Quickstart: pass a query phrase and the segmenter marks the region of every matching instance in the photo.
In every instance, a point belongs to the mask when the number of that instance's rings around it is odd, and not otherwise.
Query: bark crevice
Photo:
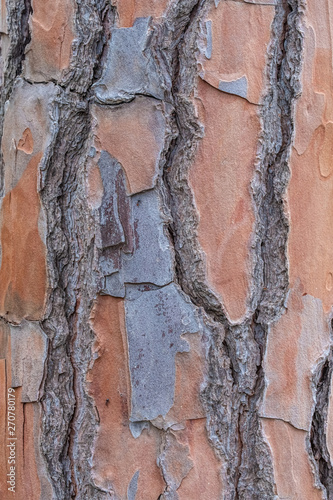
[[[327,444],[327,435],[328,413],[330,401],[333,369],[333,351],[331,347],[328,355],[324,362],[320,364],[314,377],[316,401],[312,417],[310,434],[309,439],[310,449],[313,455],[314,462],[316,466],[319,479],[321,484],[325,489],[328,500],[333,500],[333,472],[332,461]]]
[[[302,41],[301,25],[302,2],[290,0],[277,4],[268,58],[268,91],[261,110],[263,132],[260,142],[256,174],[253,184],[253,197],[256,213],[256,262],[250,315],[240,324],[231,324],[227,317],[223,305],[206,283],[204,262],[197,238],[198,221],[193,196],[188,183],[188,171],[203,133],[191,98],[196,82],[195,50],[198,25],[194,23],[177,46],[171,73],[175,133],[170,144],[163,177],[167,201],[172,217],[169,229],[176,256],[176,273],[179,284],[195,305],[203,309],[205,313],[207,350],[208,379],[201,398],[208,414],[208,430],[211,441],[224,464],[223,480],[226,490],[226,498],[275,498],[275,488],[271,458],[261,427],[259,408],[265,385],[263,369],[263,361],[269,325],[282,315],[289,282],[287,257],[288,221],[285,211],[285,192],[289,179],[289,161],[293,127],[294,102],[300,92]]]
[[[73,43],[70,67],[57,84],[59,92],[57,101],[53,103],[54,129],[51,145],[43,158],[41,200],[48,217],[47,252],[50,293],[47,314],[42,326],[50,341],[42,399],[43,417],[41,440],[42,450],[48,466],[48,470],[57,500],[76,498],[104,499],[110,496],[94,485],[91,478],[90,460],[98,419],[94,404],[86,389],[86,375],[90,365],[92,348],[95,337],[89,325],[89,318],[97,291],[97,279],[95,275],[94,221],[89,214],[85,190],[85,166],[91,144],[91,88],[101,67],[110,27],[115,20],[115,10],[104,0],[91,2],[78,1],[75,22],[77,35]]]

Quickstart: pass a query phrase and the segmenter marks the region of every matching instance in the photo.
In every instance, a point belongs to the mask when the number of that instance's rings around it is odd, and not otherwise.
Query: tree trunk
[[[1,77],[0,348],[0,499],[39,500],[97,499],[140,500],[333,499],[333,406],[331,402],[333,273],[333,127],[332,55],[333,5],[329,0],[186,0],[1,0]]]

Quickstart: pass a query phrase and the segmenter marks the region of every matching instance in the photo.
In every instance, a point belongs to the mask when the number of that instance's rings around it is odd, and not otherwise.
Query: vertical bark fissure
[[[333,500],[333,470],[331,458],[327,443],[327,436],[328,414],[330,400],[333,369],[333,350],[331,346],[328,356],[320,366],[314,376],[314,380],[316,389],[315,392],[316,402],[312,417],[311,427],[309,440],[311,449],[316,466],[320,482],[326,490],[328,500]]]
[[[193,105],[187,94],[180,89],[182,82],[181,72],[185,69],[188,77],[192,84],[196,74],[196,61],[195,57],[196,41],[200,19],[208,2],[204,0],[183,0],[170,6],[165,16],[165,20],[156,26],[152,36],[150,45],[155,57],[160,75],[165,87],[165,102],[172,105],[166,114],[167,125],[164,150],[161,155],[160,164],[161,175],[158,181],[158,187],[164,206],[164,213],[169,222],[167,226],[171,243],[174,248],[177,242],[173,228],[172,190],[169,183],[168,173],[172,168],[173,161],[185,144],[186,148],[183,152],[188,155],[189,159],[193,157],[198,139],[202,137],[202,128],[194,116]],[[158,498],[169,499],[178,498],[177,494],[169,483],[161,460],[159,464],[165,484],[164,493]],[[189,68],[182,66],[182,52],[187,36],[191,38],[189,64]],[[180,282],[178,269],[179,265],[177,252],[175,252],[175,282],[179,284],[183,291],[189,296],[188,292]],[[160,453],[160,459],[167,443],[166,436],[169,431],[162,430]],[[183,186],[188,189],[186,181]]]
[[[86,155],[86,143],[90,133],[90,88],[101,71],[104,50],[115,15],[114,8],[105,0],[88,1],[78,0],[76,4],[76,36],[74,41],[70,66],[59,82],[54,82],[58,89],[57,99],[49,104],[52,122],[52,142],[45,153],[41,167],[41,201],[48,218],[47,258],[50,295],[48,299],[47,310],[42,326],[50,341],[41,392],[42,414],[41,444],[56,499],[69,499],[74,495],[78,498],[85,498],[91,482],[86,449],[92,446],[92,441],[96,426],[94,407],[84,390],[84,381],[90,356],[93,335],[88,325],[88,321],[94,295],[91,259],[92,247],[87,219],[83,214],[87,211],[86,207],[77,208],[84,196],[83,172]],[[26,46],[30,42],[29,17],[32,12],[31,0],[7,1],[7,16],[9,43],[1,90],[0,133],[2,137],[5,104],[10,97],[16,78],[21,75]],[[76,333],[74,327],[78,295],[82,304]],[[0,189],[3,185],[3,170],[1,153]],[[82,442],[79,433],[82,427],[87,438]],[[73,413],[79,403],[80,411]],[[79,485],[75,485],[75,476],[79,481]],[[90,498],[100,498],[92,493]],[[76,343],[75,334],[80,338]],[[37,82],[42,85],[47,82]]]
[[[47,318],[43,323],[43,328],[50,340],[50,348],[47,360],[47,373],[45,379],[42,400],[43,407],[42,448],[56,495],[60,499],[71,498],[73,493],[70,459],[68,453],[69,447],[70,425],[74,411],[76,398],[73,386],[73,366],[71,362],[71,320],[76,300],[71,287],[77,285],[73,260],[73,241],[69,240],[68,227],[71,216],[70,198],[74,195],[76,188],[75,170],[78,166],[80,148],[79,141],[85,142],[87,131],[87,112],[80,110],[80,98],[67,99],[62,95],[58,107],[58,132],[54,140],[53,148],[45,162],[45,171],[44,186],[41,192],[43,205],[49,215],[47,244],[48,250],[48,268],[52,275],[50,282],[53,289],[49,301]]]
[[[48,304],[48,312],[43,328],[50,340],[42,400],[43,408],[43,419],[41,441],[42,449],[57,500],[72,498],[105,498],[105,494],[93,486],[91,478],[90,461],[97,420],[97,416],[94,405],[85,388],[85,379],[89,366],[94,335],[89,326],[89,317],[96,294],[96,278],[94,274],[94,222],[89,215],[86,199],[84,170],[89,151],[91,134],[90,89],[99,72],[110,25],[114,22],[114,9],[104,0],[91,2],[78,1],[75,21],[77,36],[73,43],[71,63],[59,85],[59,95],[53,109],[55,123],[53,141],[43,160],[41,197],[43,206],[48,216],[47,254],[51,293]]]
[[[281,314],[289,284],[287,253],[287,245],[289,222],[285,210],[285,194],[290,175],[289,163],[294,123],[294,109],[295,99],[300,95],[300,77],[302,58],[302,44],[303,36],[301,31],[302,1],[284,1],[276,9],[276,15],[273,24],[273,37],[269,57],[268,76],[270,89],[265,98],[262,114],[263,128],[256,175],[253,184],[253,196],[257,212],[257,241],[256,254],[261,256],[255,271],[255,277],[261,294],[258,307],[259,314],[258,321],[269,324],[276,320]]]
[[[282,314],[288,287],[287,241],[289,225],[284,206],[285,191],[289,180],[289,161],[293,127],[294,102],[300,91],[299,79],[301,70],[302,36],[300,24],[303,2],[291,0],[277,4],[268,59],[269,89],[264,101],[262,116],[263,130],[259,148],[257,170],[253,185],[253,196],[256,213],[256,264],[254,274],[255,289],[251,299],[252,317],[246,318],[242,324],[234,325],[229,322],[223,308],[215,294],[208,287],[205,280],[205,269],[197,237],[198,222],[192,193],[188,183],[188,171],[203,133],[191,99],[196,75],[195,54],[196,38],[198,30],[197,17],[177,45],[172,82],[172,94],[174,105],[174,116],[177,132],[171,142],[163,177],[172,218],[169,228],[175,250],[177,279],[184,292],[190,297],[193,303],[205,311],[207,326],[207,346],[208,380],[201,397],[208,413],[208,432],[217,452],[225,461],[224,472],[225,498],[274,498],[275,490],[272,464],[269,450],[262,433],[258,409],[264,390],[263,356],[265,351],[268,328]]]

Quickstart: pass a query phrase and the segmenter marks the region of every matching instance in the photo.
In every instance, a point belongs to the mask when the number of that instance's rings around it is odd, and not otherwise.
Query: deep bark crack
[[[328,412],[332,387],[333,361],[333,349],[331,347],[327,358],[317,371],[314,377],[317,381],[316,386],[316,403],[312,418],[310,436],[310,444],[314,459],[317,465],[319,478],[326,491],[328,500],[333,500],[333,469],[330,454],[327,445],[327,434]]]
[[[83,215],[90,212],[86,206],[84,172],[90,145],[91,124],[90,105],[91,88],[98,74],[109,33],[109,25],[114,22],[114,10],[106,0],[97,0],[92,2],[78,1],[75,21],[77,36],[74,42],[71,63],[62,80],[58,82],[59,94],[58,100],[53,103],[55,120],[52,143],[43,160],[43,186],[41,192],[42,203],[48,216],[48,232],[47,241],[49,278],[52,290],[48,305],[49,313],[42,325],[50,340],[50,345],[42,401],[43,406],[42,447],[57,500],[66,500],[70,498],[101,499],[109,495],[92,484],[90,466],[91,453],[98,417],[92,400],[85,390],[85,379],[91,358],[91,349],[95,337],[89,326],[89,317],[96,294],[96,281],[93,270],[94,248],[94,221]],[[86,439],[80,438],[83,431]]]
[[[301,66],[302,40],[300,25],[302,2],[290,0],[276,6],[276,15],[273,23],[269,71],[270,88],[262,110],[263,134],[261,140],[257,170],[258,178],[254,180],[253,186],[256,211],[257,255],[261,256],[255,269],[255,292],[252,297],[253,316],[237,326],[229,323],[222,305],[206,284],[205,273],[196,236],[198,223],[192,194],[187,181],[187,173],[202,135],[202,128],[196,117],[191,97],[196,72],[195,61],[195,50],[199,16],[205,11],[197,7],[197,12],[178,43],[172,57],[171,74],[174,109],[173,122],[177,131],[169,145],[163,177],[166,196],[172,217],[169,229],[176,256],[176,273],[179,284],[195,305],[203,309],[207,317],[207,330],[210,331],[207,357],[209,369],[208,381],[202,399],[208,413],[208,427],[211,441],[220,455],[225,459],[225,498],[274,498],[275,489],[270,452],[263,437],[258,410],[264,388],[263,357],[266,345],[268,325],[277,320],[284,310],[283,306],[288,288],[288,269],[286,256],[288,232],[288,220],[284,210],[284,196],[289,177],[289,160],[293,126],[294,102],[300,91],[299,79]],[[246,361],[239,358],[240,349],[247,353]]]

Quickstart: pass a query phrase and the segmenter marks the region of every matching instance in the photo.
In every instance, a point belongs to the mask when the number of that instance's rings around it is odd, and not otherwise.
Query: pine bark
[[[1,0],[0,205],[0,420],[0,499],[20,499],[142,500],[333,499],[333,405],[331,401],[333,273],[332,212],[333,131],[332,50],[333,9],[330,0],[55,0]]]

